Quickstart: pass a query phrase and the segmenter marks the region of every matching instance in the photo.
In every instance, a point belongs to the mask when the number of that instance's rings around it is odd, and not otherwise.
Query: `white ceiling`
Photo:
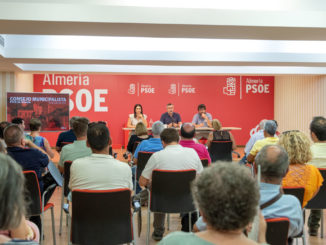
[[[0,0],[0,34],[4,39],[4,47],[0,46],[0,71],[28,71],[35,72],[42,71],[138,73],[211,74],[231,73],[252,74],[326,74],[326,1],[274,0],[276,1],[206,0],[197,1],[183,0],[148,1],[144,0],[130,1],[114,0]]]

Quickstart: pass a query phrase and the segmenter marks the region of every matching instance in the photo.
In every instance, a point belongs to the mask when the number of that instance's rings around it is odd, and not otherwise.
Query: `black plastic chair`
[[[315,197],[311,199],[308,203],[305,208],[308,209],[321,209],[322,212],[321,217],[321,238],[325,237],[324,236],[324,218],[323,209],[326,209],[326,168],[319,168],[319,170],[324,179],[324,181],[318,192]]]
[[[132,152],[132,156],[133,155],[137,147],[140,143],[140,141],[135,141],[137,142],[134,142],[132,150],[131,154]]]
[[[232,141],[212,141],[210,146],[208,150],[210,154],[212,162],[219,161],[232,161]]]
[[[139,179],[150,157],[152,156],[153,152],[146,152],[140,151],[141,152],[138,152],[137,165],[136,178],[138,182],[139,180]]]
[[[60,218],[60,222],[59,235],[63,234],[62,233],[62,222],[63,218],[64,202],[65,197],[67,198],[68,195],[70,191],[69,187],[70,171],[71,166],[72,162],[73,161],[65,161],[64,164],[64,172],[63,176],[64,178],[62,191],[61,200],[61,205]],[[68,203],[69,203],[68,199],[67,202]],[[68,220],[67,218],[66,216],[66,220]]]
[[[303,187],[282,187],[283,189],[284,194],[292,195],[296,197],[299,201],[302,207],[303,203],[305,188]]]
[[[203,167],[207,167],[209,164],[208,159],[200,159],[202,163]]]
[[[280,218],[274,218],[266,219],[267,227],[266,236],[266,240],[268,244],[273,245],[287,245],[288,243],[288,235],[289,225],[290,223],[288,218],[284,217]]]
[[[25,198],[30,201],[29,202],[28,201],[29,205],[27,208],[28,214],[28,216],[40,216],[41,218],[41,226],[42,226],[40,234],[40,245],[41,243],[42,245],[44,236],[43,237],[44,229],[44,212],[50,209],[51,209],[52,230],[53,238],[53,244],[56,245],[55,231],[54,206],[52,203],[48,203],[44,206],[44,197],[46,193],[54,188],[56,188],[56,184],[54,184],[50,186],[45,190],[44,191],[42,196],[41,197],[41,193],[38,179],[36,174],[35,171],[23,171],[25,178],[25,187],[29,195]]]
[[[159,170],[157,169],[152,171],[152,179],[151,190],[149,191],[148,208],[147,233],[146,244],[149,245],[150,225],[150,218],[151,212],[166,213],[189,213],[189,228],[191,232],[191,213],[196,210],[191,194],[190,183],[195,179],[196,175],[196,171],[192,169],[186,170]]]
[[[131,203],[131,191],[125,187],[121,189],[103,190],[72,190],[72,211],[71,234],[71,239],[73,244],[88,245],[88,244],[97,245],[108,245],[129,243],[133,242],[134,244],[133,234],[136,234],[134,222],[135,216],[135,211],[132,216]]]
[[[305,216],[305,212],[304,210],[303,203],[305,188],[303,187],[282,187],[283,189],[284,194],[292,195],[296,197],[299,201],[303,210],[303,217]],[[303,245],[307,244],[306,243],[305,234],[305,229],[304,226],[302,232],[294,237],[293,238],[297,239],[302,238]]]

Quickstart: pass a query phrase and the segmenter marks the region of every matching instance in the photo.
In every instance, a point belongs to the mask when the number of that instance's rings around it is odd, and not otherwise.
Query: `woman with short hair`
[[[39,232],[37,226],[31,222],[25,220],[25,212],[24,187],[24,176],[21,167],[10,156],[0,153],[0,216],[0,244],[9,244],[14,243],[14,239],[39,241]],[[39,244],[37,243],[31,242],[26,244]],[[24,244],[23,242],[18,244]]]
[[[181,245],[185,244],[190,245],[206,245],[213,244],[222,245],[226,244],[231,245],[253,245],[258,243],[247,238],[243,232],[246,227],[252,222],[257,212],[259,200],[259,192],[257,182],[252,178],[248,169],[235,163],[227,163],[221,162],[210,167],[206,168],[194,182],[192,188],[193,197],[207,226],[207,230],[195,233],[176,232],[169,235],[160,242],[161,245]],[[266,224],[262,218],[258,242],[265,243]]]
[[[54,156],[54,152],[53,152],[49,143],[47,139],[42,136],[40,136],[40,132],[41,128],[42,125],[40,120],[36,118],[32,118],[30,121],[30,124],[29,124],[31,132],[29,135],[26,135],[26,138],[31,141],[36,145],[42,149],[48,154],[50,158],[53,158]]]
[[[212,122],[212,126],[214,130],[215,131],[210,132],[208,136],[206,144],[209,149],[210,146],[212,141],[232,141],[232,150],[233,150],[237,149],[235,140],[231,132],[230,132],[226,130],[222,130],[222,126],[221,122],[217,119],[213,119]]]

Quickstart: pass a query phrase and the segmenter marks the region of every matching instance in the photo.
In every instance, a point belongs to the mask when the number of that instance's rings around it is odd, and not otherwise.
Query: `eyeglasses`
[[[282,132],[283,136],[284,135],[294,132],[301,132],[298,130],[290,130]]]

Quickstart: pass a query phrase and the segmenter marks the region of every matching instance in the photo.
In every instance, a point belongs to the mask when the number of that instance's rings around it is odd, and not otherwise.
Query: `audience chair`
[[[151,212],[166,213],[189,213],[189,231],[191,231],[191,213],[196,210],[191,194],[190,183],[195,179],[196,175],[196,171],[192,169],[186,170],[161,170],[155,169],[152,174],[152,178],[151,191],[148,190],[149,194],[148,204],[147,227],[147,231],[146,244],[149,244]]]
[[[282,187],[283,189],[284,194],[292,195],[296,197],[299,201],[303,210],[303,218],[305,221],[305,213],[303,205],[303,203],[305,188],[303,187]],[[303,229],[301,233],[294,237],[292,237],[296,239],[302,238],[303,245],[307,244],[306,243],[305,229],[303,226]],[[297,244],[298,244],[298,240],[297,239]]]
[[[64,178],[62,191],[61,200],[61,205],[60,218],[60,222],[59,235],[63,234],[62,233],[62,222],[63,218],[64,202],[65,197],[67,198],[68,195],[70,191],[69,186],[70,173],[70,169],[72,162],[73,161],[65,161],[64,164],[64,175],[63,173]],[[69,200],[67,200],[67,204],[69,204]],[[66,217],[66,221],[68,221],[67,215]]]
[[[137,147],[140,143],[140,141],[135,141],[137,142],[134,142],[132,150],[131,154],[132,152],[132,156],[133,155]]]
[[[72,210],[71,233],[71,239],[73,244],[86,245],[84,244],[100,245],[107,244],[105,245],[131,243],[135,244],[135,226],[134,222],[137,210],[132,213],[131,210],[131,191],[125,187],[121,189],[103,190],[72,190]]]
[[[324,216],[323,209],[326,209],[326,168],[319,168],[319,170],[324,179],[324,181],[318,192],[315,197],[311,199],[308,203],[305,208],[308,209],[321,209],[322,212],[321,217],[321,238],[325,237],[324,236]]]
[[[41,194],[40,188],[37,176],[35,172],[36,171],[23,171],[25,178],[25,185],[26,189],[28,192],[29,196],[26,196],[26,199],[29,200],[29,205],[27,208],[28,212],[28,216],[41,216],[41,225],[40,240],[40,244],[44,243],[43,239],[44,239],[43,233],[44,235],[44,212],[50,209],[51,209],[52,230],[53,238],[53,244],[56,245],[55,230],[54,210],[54,206],[52,203],[48,203],[44,206],[44,197],[46,193],[54,188],[56,188],[56,184],[54,184],[50,186],[45,190],[44,191],[42,197]]]
[[[153,153],[154,152],[147,152],[141,151],[139,152],[138,153],[137,166],[135,179],[134,184],[134,189],[136,192],[136,186],[138,180],[139,182],[139,179],[149,159]]]
[[[200,159],[202,163],[203,167],[207,167],[209,164],[208,159],[204,158],[206,159]]]
[[[210,146],[209,149],[208,148],[211,158],[212,162],[221,161],[232,161],[232,141],[212,141]]]
[[[274,218],[266,219],[267,226],[266,235],[266,240],[268,244],[273,245],[287,245],[288,243],[288,234],[289,226],[290,222],[288,218],[283,217],[281,218]]]

